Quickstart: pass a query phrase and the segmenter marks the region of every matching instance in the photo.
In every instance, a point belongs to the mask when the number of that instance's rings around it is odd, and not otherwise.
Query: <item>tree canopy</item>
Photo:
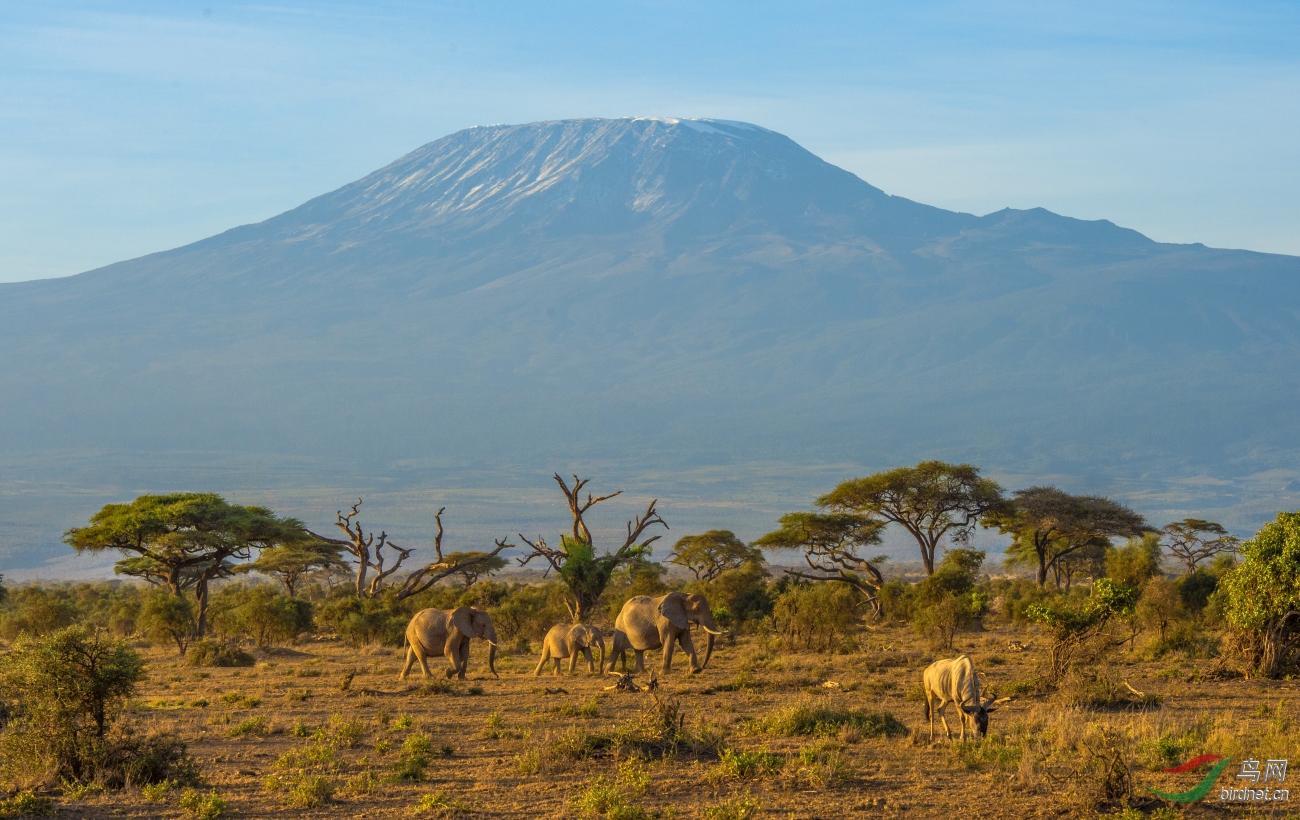
[[[1300,666],[1300,512],[1282,513],[1241,546],[1240,553],[1244,560],[1220,579],[1218,592],[1225,597],[1224,615],[1231,624],[1244,632],[1254,672],[1270,678]]]
[[[690,569],[697,579],[712,581],[724,571],[738,567],[748,561],[762,560],[761,550],[747,545],[729,530],[711,530],[701,534],[686,536],[678,540],[668,558],[669,562]]]
[[[862,555],[863,548],[879,543],[886,522],[862,514],[846,512],[794,512],[783,516],[778,521],[780,528],[759,538],[752,545],[771,551],[801,551],[805,562],[811,572],[787,569],[787,574],[813,581],[835,581],[849,585],[864,596],[878,615],[880,610],[878,596],[884,581],[877,565],[886,560],[884,556],[867,558]]]
[[[1210,559],[1219,554],[1235,552],[1240,540],[1228,534],[1225,528],[1218,523],[1201,519],[1190,518],[1168,524],[1162,530],[1164,544],[1170,555],[1183,563],[1187,574],[1193,573],[1201,561]]]
[[[901,526],[917,541],[927,574],[934,573],[936,548],[944,537],[964,543],[976,522],[983,516],[1000,508],[1003,502],[1002,487],[991,479],[981,478],[979,469],[969,464],[955,465],[940,461],[924,461],[913,467],[902,467],[843,482],[830,492],[817,500],[817,505],[838,511],[874,515]]]
[[[1014,491],[1010,504],[1001,506],[986,517],[984,525],[997,528],[1014,539],[1007,552],[1012,563],[1036,564],[1038,586],[1045,585],[1049,571],[1054,571],[1062,560],[1113,536],[1136,536],[1147,530],[1143,517],[1123,505],[1101,496],[1075,496],[1048,485]]]
[[[196,634],[205,634],[209,582],[229,572],[229,560],[248,561],[252,552],[304,539],[303,523],[293,518],[279,518],[267,507],[231,504],[215,493],[174,493],[161,495],[143,495],[129,503],[107,504],[91,518],[88,526],[68,530],[63,540],[79,552],[115,549],[129,558],[144,558],[147,562],[132,562],[129,568],[157,581],[178,596],[192,583],[198,604]]]
[[[593,506],[620,495],[621,491],[602,496],[593,496],[589,491],[584,501],[581,494],[590,479],[579,479],[575,474],[572,487],[557,473],[553,477],[566,499],[572,519],[571,531],[561,535],[559,548],[549,546],[541,535],[532,541],[520,533],[520,538],[531,550],[518,561],[524,566],[536,557],[548,563],[547,573],[554,569],[574,597],[574,605],[568,607],[575,622],[585,621],[595,610],[616,569],[649,556],[651,544],[662,536],[655,535],[642,539],[647,529],[656,525],[668,528],[656,510],[657,500],[651,500],[644,514],[627,523],[625,541],[614,550],[598,554],[584,516]]]

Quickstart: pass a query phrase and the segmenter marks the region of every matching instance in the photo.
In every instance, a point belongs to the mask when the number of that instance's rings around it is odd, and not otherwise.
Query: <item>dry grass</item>
[[[468,681],[397,682],[401,656],[382,647],[360,652],[334,642],[309,642],[256,666],[194,669],[161,650],[149,650],[149,678],[130,710],[142,730],[177,731],[200,762],[203,784],[193,794],[207,798],[215,788],[229,817],[506,818],[730,818],[951,817],[957,805],[966,819],[1090,817],[1117,809],[1125,794],[1147,799],[1149,786],[1178,792],[1195,783],[1161,770],[1200,753],[1300,760],[1300,697],[1295,684],[1198,676],[1210,661],[1120,655],[1106,674],[1160,700],[1156,704],[1122,699],[1103,707],[1077,696],[1020,695],[992,716],[989,737],[979,743],[929,743],[922,705],[914,696],[923,668],[937,656],[917,646],[908,629],[885,628],[862,635],[851,654],[791,654],[760,636],[719,646],[707,671],[695,677],[679,669],[663,680],[659,695],[606,691],[613,679],[584,674],[561,678],[567,694],[546,695],[557,683],[531,677],[535,658],[503,656],[499,681],[485,674],[482,647],[475,646]],[[957,650],[970,654],[990,685],[1004,695],[1036,674],[1038,652],[1007,652],[1008,641],[1030,637],[1006,630],[959,635]],[[95,818],[181,816],[179,788],[55,797],[63,815]],[[1183,818],[1221,817],[1234,813],[1209,803],[1185,810]]]

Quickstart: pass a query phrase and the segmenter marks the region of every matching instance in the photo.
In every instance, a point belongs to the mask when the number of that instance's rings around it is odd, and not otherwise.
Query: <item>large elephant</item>
[[[600,651],[600,668],[603,673],[606,653],[605,641],[600,629],[594,626],[583,624],[558,624],[550,629],[545,637],[540,661],[533,675],[540,675],[548,660],[554,660],[554,674],[559,676],[562,658],[569,658],[569,674],[574,674],[579,654],[584,655],[590,672],[596,671],[591,650],[593,646],[598,646]]]
[[[635,596],[625,603],[615,622],[615,627],[625,633],[636,658],[636,672],[644,672],[644,651],[663,648],[662,674],[668,674],[676,643],[690,656],[692,674],[702,671],[711,657],[716,636],[722,634],[713,618],[708,602],[702,594],[674,592],[655,598],[648,596]],[[690,625],[697,622],[708,634],[706,655],[703,665],[699,664],[691,636]]]
[[[405,664],[399,678],[404,681],[417,659],[425,677],[432,675],[426,660],[431,656],[446,656],[450,666],[446,671],[447,678],[455,676],[463,680],[468,665],[470,640],[475,637],[486,640],[490,644],[488,666],[494,677],[498,677],[495,668],[497,637],[491,617],[487,613],[470,607],[462,606],[451,610],[423,609],[412,618],[406,630],[407,652]]]

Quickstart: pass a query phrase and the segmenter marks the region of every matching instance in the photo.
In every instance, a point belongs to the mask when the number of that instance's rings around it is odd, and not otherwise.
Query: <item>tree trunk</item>
[[[1039,563],[1037,574],[1037,585],[1041,588],[1045,586],[1047,575],[1047,566],[1044,553],[1040,552],[1038,553]]]
[[[206,621],[208,602],[208,580],[205,578],[200,578],[195,585],[195,590],[197,605],[197,614],[195,632],[195,637],[201,639],[205,637],[206,633]]]

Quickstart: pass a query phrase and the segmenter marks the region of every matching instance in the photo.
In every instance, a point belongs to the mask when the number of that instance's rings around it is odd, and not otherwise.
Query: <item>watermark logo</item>
[[[1220,788],[1219,802],[1269,802],[1289,800],[1289,789],[1277,788],[1277,784],[1285,783],[1289,760],[1283,759],[1269,759],[1262,763],[1252,757],[1241,763],[1240,771],[1236,776],[1236,780],[1247,780],[1261,788]],[[1215,764],[1201,781],[1194,787],[1184,792],[1168,793],[1148,787],[1155,794],[1170,801],[1186,803],[1198,801],[1207,796],[1226,767],[1231,763],[1233,759],[1211,754],[1205,754],[1193,758],[1178,766],[1165,769],[1167,773],[1181,774],[1194,771],[1207,763]],[[1273,787],[1262,787],[1271,782],[1275,783]]]

